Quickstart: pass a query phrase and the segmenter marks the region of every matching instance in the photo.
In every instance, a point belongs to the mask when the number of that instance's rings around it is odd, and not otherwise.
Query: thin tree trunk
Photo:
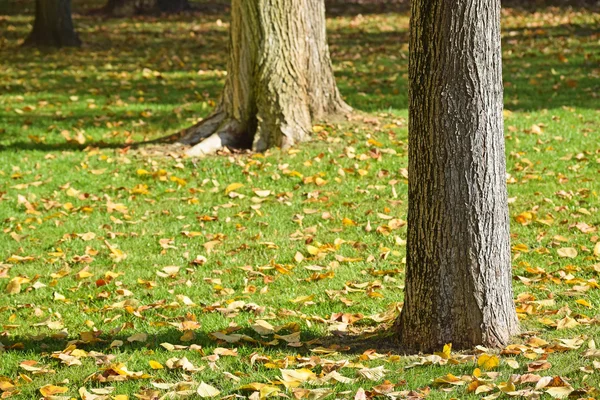
[[[260,151],[276,146],[288,147],[307,139],[313,122],[329,115],[347,113],[350,109],[341,98],[335,83],[326,37],[324,1],[320,0],[233,0],[227,78],[221,100],[214,113],[199,124],[187,130],[181,142],[196,145],[202,138],[207,138],[189,151],[190,156],[212,153],[224,146],[245,147]]]
[[[500,1],[458,0],[413,0],[410,39],[409,76],[409,196],[407,262],[404,305],[396,327],[401,344],[408,351],[431,351],[451,342],[455,348],[470,348],[476,345],[495,347],[504,346],[518,330],[511,283],[511,262],[502,111],[503,105],[500,29]]]
[[[36,0],[36,4],[35,19],[33,29],[29,36],[25,41],[24,45],[44,47],[77,47],[82,44],[73,26],[71,11],[71,0]]]

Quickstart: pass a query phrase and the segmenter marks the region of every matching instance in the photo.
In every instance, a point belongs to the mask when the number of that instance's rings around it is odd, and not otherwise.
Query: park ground
[[[31,28],[32,16],[22,13],[22,2],[7,1],[0,12],[0,354],[0,398],[154,399],[163,396],[233,396],[361,399],[384,394],[399,398],[557,397],[594,398],[600,395],[600,240],[600,14],[577,8],[504,9],[502,14],[505,93],[505,116],[515,299],[523,332],[502,352],[482,348],[463,353],[441,348],[437,356],[399,354],[388,330],[401,305],[405,263],[407,192],[407,103],[408,13],[336,13],[328,18],[329,39],[340,91],[357,112],[345,121],[323,121],[314,126],[313,141],[287,151],[273,150],[263,154],[234,153],[198,160],[184,158],[178,149],[134,145],[185,129],[212,110],[224,81],[228,15],[219,11],[204,14],[107,20],[78,14],[74,20],[84,44],[82,49],[42,52],[18,47]],[[75,10],[93,6],[90,2],[75,1]]]

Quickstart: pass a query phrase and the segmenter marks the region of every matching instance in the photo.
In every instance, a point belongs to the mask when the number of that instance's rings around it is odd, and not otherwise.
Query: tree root
[[[221,111],[216,111],[208,117],[199,122],[191,127],[184,130],[180,133],[181,137],[177,142],[188,145],[193,145],[197,144],[217,131],[226,119],[226,114]]]
[[[243,133],[239,122],[232,118],[225,119],[224,112],[222,116],[217,118],[217,114],[214,115],[214,120],[212,117],[191,128],[179,142],[186,144],[195,144],[185,154],[191,157],[201,157],[215,153],[227,146],[235,146],[239,144]]]

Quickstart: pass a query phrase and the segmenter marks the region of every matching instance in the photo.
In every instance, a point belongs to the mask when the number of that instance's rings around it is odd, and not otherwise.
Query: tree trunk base
[[[49,48],[78,47],[80,47],[82,43],[78,35],[73,32],[54,32],[50,35],[34,32],[32,32],[27,38],[22,45],[24,47]]]
[[[351,109],[343,100],[336,86],[326,36],[324,4],[322,0],[273,0],[268,7],[259,0],[233,0],[231,10],[230,49],[225,86],[215,112],[200,123],[182,132],[181,143],[195,146],[187,152],[191,156],[199,156],[214,153],[226,146],[262,152],[272,147],[289,148],[309,138],[313,122],[323,120],[331,116],[350,113]]]
[[[74,29],[71,12],[71,0],[36,0],[36,5],[35,18],[32,31],[23,44],[23,46],[37,47],[44,48],[79,47],[82,43]]]

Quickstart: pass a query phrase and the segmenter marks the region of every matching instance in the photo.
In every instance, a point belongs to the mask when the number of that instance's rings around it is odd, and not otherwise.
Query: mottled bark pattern
[[[335,83],[326,37],[324,1],[320,0],[233,0],[230,40],[230,56],[228,64],[228,75],[221,101],[213,115],[189,130],[182,141],[193,145],[209,134],[218,134],[223,145],[232,145],[252,148],[260,152],[275,146],[288,147],[306,139],[311,129],[312,121],[321,119],[328,115],[349,112],[350,108],[342,100]]]
[[[500,29],[500,1],[458,0],[413,0],[410,39],[409,81],[409,193],[407,267],[404,305],[396,327],[401,343],[407,350],[428,351],[439,349],[446,343],[452,343],[455,348],[469,348],[480,344],[492,347],[504,346],[518,329],[511,284],[511,268],[502,109],[503,105]]]
[[[24,45],[44,47],[76,47],[81,45],[80,39],[74,29],[72,20],[71,9],[71,0],[36,0],[36,7],[34,24],[33,29],[29,36],[25,41]]]

